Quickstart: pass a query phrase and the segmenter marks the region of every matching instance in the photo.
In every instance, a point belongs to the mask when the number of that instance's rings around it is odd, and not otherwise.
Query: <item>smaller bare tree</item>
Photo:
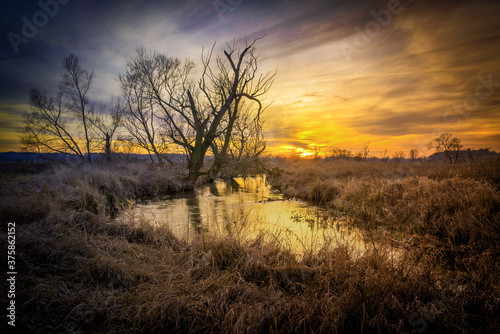
[[[22,145],[22,150],[36,152],[40,154],[49,153],[76,154],[83,162],[84,158],[84,154],[80,146],[80,141],[78,135],[69,125],[71,119],[68,114],[61,91],[54,97],[49,97],[46,92],[42,92],[37,89],[31,89],[29,101],[31,108],[31,112],[23,112],[24,127],[20,135],[20,141]]]
[[[394,153],[393,156],[397,161],[403,161],[405,158],[405,153],[402,151],[398,151]]]
[[[92,125],[99,138],[99,142],[103,144],[107,162],[112,160],[112,153],[115,149],[113,147],[113,138],[116,132],[121,125],[122,117],[125,107],[122,101],[118,99],[112,99],[110,105],[102,104],[97,106],[96,110],[90,118],[89,116],[89,121]]]
[[[388,149],[384,149],[386,150],[383,152],[382,151],[381,158],[383,162],[387,162],[389,159]]]
[[[312,149],[313,149],[313,156],[315,160],[318,160],[319,158],[320,149],[319,147],[315,145]]]
[[[411,149],[409,153],[409,157],[412,162],[415,162],[418,158],[418,149],[414,149],[416,148],[412,149]]]
[[[351,157],[352,157],[352,153],[350,150],[338,148],[334,148],[332,151],[332,157],[342,159],[347,159]]]
[[[456,137],[449,133],[443,133],[439,137],[432,139],[434,140],[427,145],[429,149],[435,148],[436,152],[444,152],[447,158],[449,159],[450,163],[457,162],[462,150],[463,146],[460,139]]]
[[[289,148],[283,149],[278,156],[283,159],[290,161],[297,161],[301,159],[301,157],[298,150],[296,148],[290,147]]]
[[[31,112],[23,112],[24,126],[20,138],[23,150],[45,153],[50,152],[55,153],[74,154],[84,161],[86,152],[88,162],[91,162],[91,149],[93,144],[92,125],[89,119],[93,114],[93,109],[88,100],[87,94],[92,83],[93,73],[82,68],[79,60],[75,55],[71,54],[62,61],[63,73],[58,92],[55,96],[50,96],[45,92],[35,89],[30,90],[29,102],[31,107]],[[83,144],[86,149],[81,148]]]
[[[369,154],[369,142],[366,142],[363,147],[362,156],[364,159],[364,161],[366,161]]]

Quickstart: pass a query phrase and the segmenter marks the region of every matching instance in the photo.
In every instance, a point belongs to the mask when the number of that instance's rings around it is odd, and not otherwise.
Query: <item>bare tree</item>
[[[361,152],[357,152],[356,154],[355,152],[354,159],[356,161],[363,161],[363,153]]]
[[[388,149],[384,149],[386,150],[383,152],[382,151],[381,158],[383,162],[387,162],[389,159]]]
[[[62,66],[64,70],[60,88],[69,99],[68,108],[76,114],[79,118],[84,131],[88,162],[91,162],[91,145],[90,128],[91,126],[88,121],[89,116],[92,114],[92,108],[89,104],[87,94],[90,88],[93,78],[93,71],[87,71],[81,67],[79,58],[72,54],[64,59]]]
[[[370,150],[369,149],[369,142],[366,142],[363,147],[362,155],[365,161],[366,161]]]
[[[24,112],[22,115],[24,119],[24,127],[20,135],[20,140],[23,150],[34,151],[40,154],[49,152],[67,154],[74,154],[84,161],[84,154],[79,144],[81,142],[77,131],[69,125],[71,119],[73,115],[69,115],[62,92],[60,92],[54,97],[49,97],[46,92],[42,92],[37,89],[32,89],[30,92],[29,102],[31,107],[31,112]]]
[[[434,148],[438,152],[444,152],[447,158],[449,159],[450,163],[457,162],[461,152],[463,146],[460,139],[451,135],[453,134],[447,133],[443,133],[438,137],[433,139],[433,141],[429,143],[428,147],[429,149]]]
[[[71,54],[62,61],[63,73],[58,93],[53,97],[37,89],[31,89],[29,100],[31,111],[23,113],[25,127],[21,132],[20,140],[24,150],[35,151],[41,153],[51,152],[69,154],[74,154],[84,161],[86,152],[88,162],[91,162],[91,151],[93,139],[91,131],[92,124],[88,121],[93,115],[93,108],[89,103],[87,95],[93,79],[93,73],[82,68],[79,60],[75,55]],[[81,148],[82,143],[87,150]]]
[[[393,154],[393,156],[394,158],[399,161],[403,161],[405,158],[405,153],[402,151],[398,151]]]
[[[186,153],[189,172],[187,182],[193,185],[202,173],[206,152],[212,147],[215,140],[228,131],[227,123],[223,122],[230,112],[234,112],[237,98],[256,104],[257,113],[261,113],[263,109],[261,99],[271,86],[274,73],[259,74],[258,63],[258,55],[255,50],[255,44],[257,40],[240,47],[235,43],[228,45],[221,55],[212,60],[215,44],[207,55],[202,54],[202,71],[201,78],[196,82],[192,79],[194,66],[193,62],[189,60],[183,61],[153,52],[147,52],[143,49],[138,50],[138,55],[129,62],[129,67],[145,96],[153,102],[152,109],[161,111],[161,117],[166,134],[173,143],[181,147]]]
[[[315,145],[314,147],[313,145],[313,156],[316,161],[319,157],[320,149],[319,147]]]
[[[158,111],[155,107],[154,101],[147,92],[146,87],[148,85],[147,78],[144,78],[143,70],[140,65],[142,64],[147,65],[149,60],[145,59],[146,54],[144,49],[139,49],[137,58],[127,63],[127,67],[126,72],[118,77],[121,87],[125,105],[122,120],[122,124],[128,133],[128,135],[122,139],[130,144],[144,149],[148,154],[151,160],[154,161],[153,154],[160,164],[163,160],[163,153],[170,147],[165,133],[161,127],[162,123],[158,115]]]
[[[231,175],[243,167],[248,163],[254,162],[262,154],[266,147],[263,137],[262,124],[262,117],[263,108],[255,108],[254,104],[245,103],[245,101],[242,97],[238,97],[228,111],[226,116],[221,122],[221,135],[213,141],[211,148],[214,158],[214,162],[208,172],[208,179],[213,179],[219,172],[223,166],[229,167]]]
[[[350,150],[338,148],[334,148],[332,151],[332,157],[336,158],[345,159],[352,157],[352,153]]]
[[[418,149],[414,149],[416,148],[412,149],[411,149],[409,153],[409,157],[412,162],[415,162],[418,158]]]
[[[288,147],[280,151],[280,152],[278,155],[279,158],[287,160],[291,162],[300,160],[301,158],[298,149],[292,147]]]
[[[99,138],[99,142],[104,144],[104,151],[107,161],[111,161],[113,149],[113,138],[116,132],[121,125],[122,121],[122,117],[124,110],[124,103],[118,99],[112,99],[110,105],[104,104],[99,105],[93,114],[88,120],[93,126],[94,131],[97,132]]]

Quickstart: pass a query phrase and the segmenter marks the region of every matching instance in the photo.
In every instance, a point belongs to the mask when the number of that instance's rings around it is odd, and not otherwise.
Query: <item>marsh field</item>
[[[176,233],[169,224],[160,224],[144,215],[130,214],[138,206],[189,194],[181,182],[186,169],[181,166],[156,165],[144,162],[78,164],[2,165],[0,205],[2,250],[8,247],[7,228],[15,223],[16,292],[16,332],[26,333],[499,333],[500,324],[500,159],[460,163],[336,161],[312,160],[289,161],[271,158],[262,160],[267,170],[254,170],[255,174],[266,174],[265,186],[278,196],[261,205],[295,200],[321,209],[322,220],[311,220],[309,227],[322,242],[297,243],[297,233],[278,230],[255,231],[251,215],[241,221],[223,218],[219,229],[193,229],[189,238]],[[329,233],[340,229],[357,232],[363,246],[342,234]],[[3,292],[10,289],[5,279],[1,283]],[[2,310],[8,306],[2,297]]]

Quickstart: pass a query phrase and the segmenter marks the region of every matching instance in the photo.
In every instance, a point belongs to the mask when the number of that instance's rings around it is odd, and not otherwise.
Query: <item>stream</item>
[[[136,219],[144,219],[157,225],[167,224],[179,238],[188,242],[202,233],[214,233],[219,236],[231,234],[239,238],[254,238],[261,235],[279,242],[297,254],[303,254],[308,251],[316,250],[327,242],[339,244],[343,243],[359,249],[363,247],[362,239],[358,230],[327,216],[324,208],[302,201],[291,199],[283,199],[283,194],[278,190],[268,185],[264,175],[235,179],[228,180],[217,180],[213,183],[205,185],[192,192],[173,195],[165,199],[138,204],[123,213]]]

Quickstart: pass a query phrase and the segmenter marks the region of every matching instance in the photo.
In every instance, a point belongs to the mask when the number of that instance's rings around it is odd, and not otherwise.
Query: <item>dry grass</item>
[[[139,219],[111,220],[113,203],[117,211],[130,200],[148,196],[159,196],[183,189],[176,171],[149,169],[145,166],[116,166],[108,170],[91,166],[57,170],[40,175],[23,184],[7,184],[2,187],[2,223],[11,220],[17,221],[18,301],[18,331],[24,333],[92,332],[98,333],[390,333],[423,329],[423,320],[427,325],[425,332],[475,333],[496,333],[500,328],[500,301],[498,249],[498,187],[489,175],[496,175],[495,167],[479,178],[471,171],[452,172],[437,168],[421,169],[417,172],[387,170],[385,166],[357,163],[340,167],[326,163],[316,165],[300,163],[282,169],[281,177],[272,180],[288,195],[323,202],[331,208],[332,214],[349,217],[349,221],[375,233],[380,242],[361,255],[355,253],[349,244],[327,243],[299,258],[287,246],[286,235],[273,238],[263,235],[251,240],[243,238],[237,232],[228,235],[202,234],[189,245],[180,241],[166,227],[157,227]],[[5,234],[0,234],[0,244],[6,245]],[[391,244],[400,248],[395,258]]]
[[[184,186],[182,182],[183,175],[181,171],[166,166],[162,167],[145,163],[128,164],[78,165],[73,166],[55,165],[49,170],[21,182],[9,182],[9,180],[2,182],[2,189],[0,193],[0,215],[4,221],[14,220],[19,224],[33,222],[56,212],[91,212],[98,215],[113,215],[122,208],[128,206],[133,201],[148,198],[156,198],[184,190]]]
[[[367,163],[341,160],[333,162],[313,161],[282,165],[282,171],[269,181],[282,190],[285,196],[303,199],[326,205],[339,219],[346,219],[365,229],[381,229],[385,231],[434,236],[454,244],[466,244],[470,242],[483,242],[489,245],[494,244],[500,234],[500,182],[500,160],[464,164],[426,163],[403,164],[399,163]]]

